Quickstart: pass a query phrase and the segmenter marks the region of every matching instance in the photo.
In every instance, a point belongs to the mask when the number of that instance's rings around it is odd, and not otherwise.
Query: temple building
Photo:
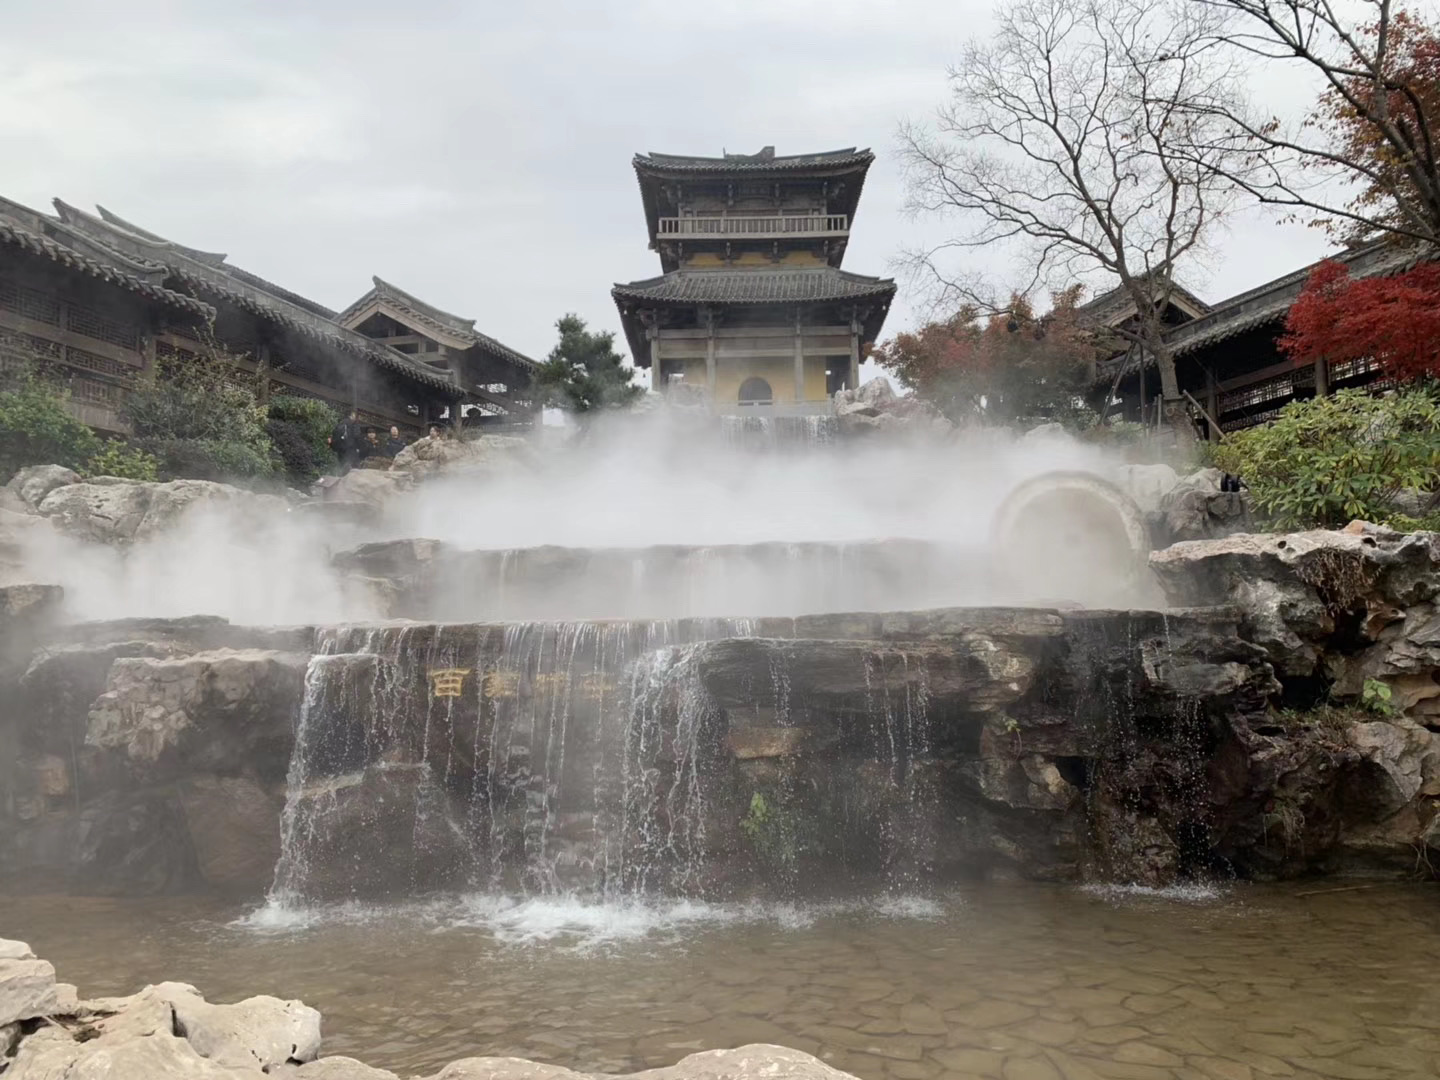
[[[375,278],[373,288],[341,314],[230,264],[225,255],[181,246],[101,209],[94,215],[56,199],[54,216],[0,198],[0,373],[39,367],[69,384],[71,412],[101,432],[125,434],[120,407],[128,390],[168,356],[220,359],[263,396],[280,393],[324,399],[342,413],[354,408],[364,423],[417,434],[434,421],[529,425],[536,413],[529,391],[536,363],[475,330],[472,321],[445,313]]]
[[[1188,396],[1210,437],[1270,421],[1289,402],[1326,394],[1337,388],[1368,386],[1378,390],[1388,385],[1377,363],[1366,359],[1339,362],[1297,363],[1279,348],[1286,317],[1318,262],[1209,306],[1177,286],[1166,314],[1179,387]],[[1159,374],[1151,357],[1140,363],[1133,351],[1114,356],[1100,365],[1099,377],[1113,386],[1125,419],[1155,423],[1161,390]],[[1380,239],[1331,256],[1346,267],[1353,278],[1392,275],[1412,268],[1422,257],[1416,249]],[[1125,303],[1115,290],[1079,308],[1081,316],[1102,321],[1123,315]]]
[[[612,291],[636,365],[650,370],[653,389],[665,394],[680,386],[701,388],[720,414],[821,415],[831,412],[834,391],[857,386],[862,350],[877,338],[896,290],[893,280],[850,273],[840,269],[872,152],[852,148],[817,154],[779,156],[768,146],[757,154],[690,157],[651,153],[634,157],[651,247],[660,257],[662,276],[615,286]]]

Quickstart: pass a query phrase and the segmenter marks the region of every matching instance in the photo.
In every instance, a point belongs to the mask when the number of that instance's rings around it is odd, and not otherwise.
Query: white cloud
[[[609,285],[659,272],[647,242],[630,157],[639,150],[715,153],[774,145],[783,153],[859,144],[877,151],[845,265],[858,272],[884,274],[899,248],[934,235],[937,224],[903,220],[901,179],[893,151],[897,122],[929,115],[945,94],[945,66],[989,20],[989,0],[731,0],[720,19],[713,3],[643,0],[626,4],[571,0],[546,4],[414,0],[401,7],[375,0],[199,4],[168,0],[49,0],[7,13],[6,60],[0,63],[0,193],[41,208],[55,195],[80,204],[99,202],[152,230],[197,247],[226,251],[235,263],[332,306],[344,306],[378,273],[446,308],[473,316],[486,331],[533,356],[549,351],[556,317],[573,309],[600,327],[618,327]],[[1232,231],[1202,292],[1213,299],[1251,286],[1322,253],[1320,237],[1257,211]],[[1287,110],[1304,106],[1293,79],[1268,76],[1264,89]],[[903,294],[888,323],[892,332],[914,320],[915,308]]]

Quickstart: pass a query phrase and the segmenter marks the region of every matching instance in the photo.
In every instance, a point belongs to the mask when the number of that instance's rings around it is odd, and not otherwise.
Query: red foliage
[[[1285,333],[1279,341],[1282,350],[1298,362],[1309,363],[1323,356],[1332,363],[1364,358],[1376,359],[1390,376],[1400,380],[1440,375],[1440,264],[1425,263],[1399,275],[1352,280],[1346,267],[1335,261],[1321,263],[1311,274],[1303,290],[1288,314]]]

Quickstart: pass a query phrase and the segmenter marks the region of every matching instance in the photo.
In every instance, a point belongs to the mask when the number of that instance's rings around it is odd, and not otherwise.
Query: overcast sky
[[[231,262],[339,310],[367,289],[372,273],[477,323],[477,327],[537,359],[550,350],[556,317],[573,310],[600,328],[619,329],[610,284],[657,274],[630,160],[635,151],[694,153],[753,152],[770,143],[782,154],[860,145],[876,151],[844,265],[852,271],[889,275],[900,248],[931,236],[936,226],[906,221],[895,144],[899,121],[929,115],[946,94],[945,72],[967,37],[986,30],[990,0],[660,0],[513,2],[442,0],[226,0],[0,0],[5,27],[0,69],[0,194],[42,210],[55,195],[86,208],[97,203],[154,232],[190,246],[229,253]],[[1212,266],[1184,276],[1206,300],[1231,295],[1321,256],[1327,247],[1314,230],[1274,225],[1274,213],[1257,211],[1233,226]],[[919,312],[903,286],[886,334],[912,326]],[[1269,102],[1295,101],[1294,78],[1276,74],[1259,87]]]

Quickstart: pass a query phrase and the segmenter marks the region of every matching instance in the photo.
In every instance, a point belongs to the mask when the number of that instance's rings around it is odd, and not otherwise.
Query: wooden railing
[[[848,215],[801,215],[727,216],[663,217],[659,218],[659,234],[663,236],[709,238],[807,236],[845,236],[848,231]]]

